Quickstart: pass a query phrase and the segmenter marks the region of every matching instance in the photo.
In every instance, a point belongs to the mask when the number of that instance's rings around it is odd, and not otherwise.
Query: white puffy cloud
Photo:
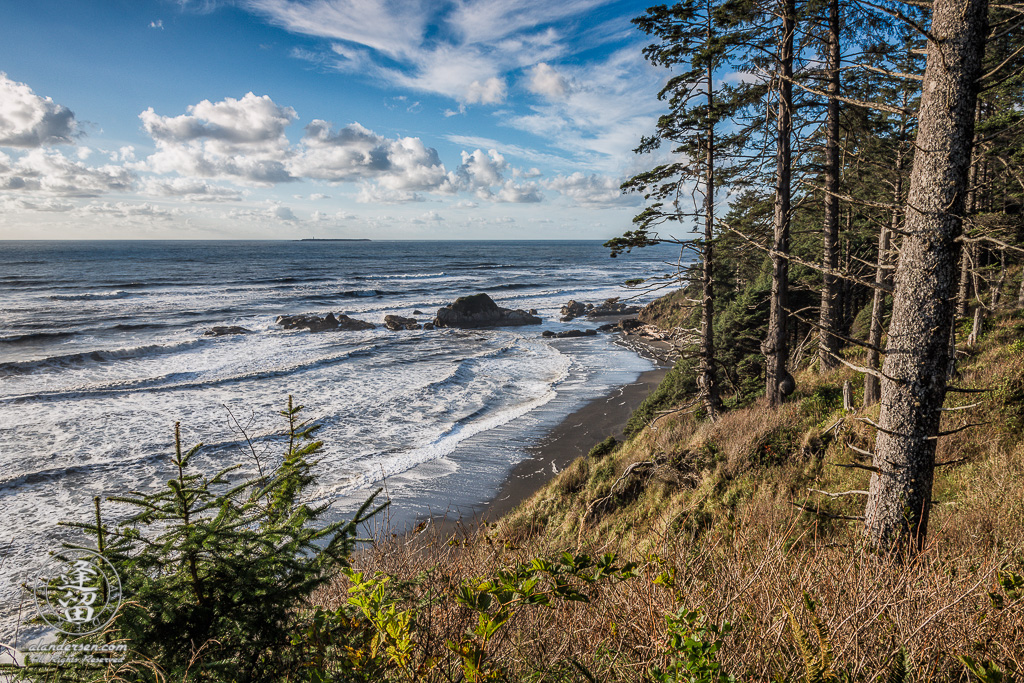
[[[527,89],[531,92],[554,100],[563,99],[569,91],[569,82],[547,63],[541,62],[531,68],[528,73]]]
[[[516,183],[511,180],[507,180],[493,196],[495,201],[513,203],[536,203],[542,201],[542,196],[540,192],[540,187],[535,183]]]
[[[338,182],[374,179],[379,187],[395,196],[416,191],[429,191],[441,189],[447,181],[446,170],[435,149],[426,146],[421,139],[410,137],[390,139],[377,135],[357,122],[336,130],[323,120],[314,120],[306,129],[302,142],[302,150],[290,161],[289,168],[295,176]]]
[[[62,199],[50,197],[36,197],[28,198],[22,197],[0,196],[0,206],[4,211],[23,210],[44,212],[63,213],[71,211],[75,208],[75,205]]]
[[[375,204],[390,204],[414,202],[420,202],[425,201],[424,197],[419,193],[407,190],[397,190],[386,188],[374,183],[365,182],[360,185],[360,189],[356,197],[356,201],[360,203]]]
[[[219,151],[251,151],[255,149],[279,149],[288,144],[283,131],[296,117],[294,108],[277,106],[268,95],[258,96],[249,91],[240,101],[230,97],[216,103],[204,100],[187,108],[188,114],[172,117],[158,116],[151,107],[139,115],[145,129],[154,140],[175,143],[182,143],[205,139],[216,145]]]
[[[503,174],[507,167],[507,163],[502,155],[493,149],[486,153],[478,149],[471,153],[464,151],[461,154],[462,163],[455,172],[456,182],[461,186],[472,190],[491,187],[503,181]]]
[[[123,218],[169,219],[181,215],[182,210],[166,208],[147,202],[143,203],[119,202],[114,203],[104,202],[94,202],[76,209],[76,213],[83,215],[105,215]]]
[[[424,225],[433,223],[434,224],[438,224],[446,221],[446,219],[435,211],[431,210],[423,214],[416,218],[411,219],[410,223]]]
[[[28,85],[10,79],[5,72],[0,72],[0,146],[23,148],[36,148],[48,145],[71,144],[77,135],[77,123],[71,110],[54,102],[51,98],[37,96]]]
[[[267,207],[263,209],[245,208],[236,208],[231,210],[226,214],[229,219],[240,219],[265,223],[269,220],[274,223],[285,222],[291,223],[298,222],[299,218],[295,215],[291,208],[283,205],[279,202],[271,201]]]
[[[15,190],[23,192],[37,192],[66,197],[91,197],[110,192],[125,192],[133,189],[134,175],[124,167],[112,165],[91,167],[79,161],[71,160],[57,150],[32,149],[16,160],[0,153],[0,190]]]
[[[250,92],[239,100],[229,97],[216,103],[205,100],[188,108],[188,113],[174,117],[157,115],[151,107],[140,114],[144,129],[156,141],[157,151],[139,167],[157,173],[173,173],[193,177],[230,178],[254,185],[269,185],[296,179],[285,169],[290,150],[284,130],[297,117],[293,108],[277,106],[269,96],[257,96]]]
[[[510,168],[504,157],[493,148],[487,152],[477,149],[471,153],[465,151],[461,152],[462,164],[448,176],[452,190],[472,191],[481,200],[497,202],[520,203],[534,203],[542,200],[539,186],[534,182],[518,183],[511,179],[505,179],[505,172]]]
[[[167,197],[178,197],[191,201],[232,201],[241,199],[242,193],[237,189],[212,184],[197,178],[150,178],[142,183],[141,191],[145,194]]]
[[[498,104],[504,101],[506,96],[506,84],[503,79],[495,77],[490,77],[483,81],[475,80],[470,83],[466,89],[465,94],[459,99],[468,104]]]
[[[635,205],[641,203],[641,198],[637,195],[624,195],[620,188],[621,180],[609,176],[587,175],[580,172],[576,172],[569,175],[561,175],[544,182],[544,186],[548,189],[556,191],[572,200],[577,204],[588,205]]]

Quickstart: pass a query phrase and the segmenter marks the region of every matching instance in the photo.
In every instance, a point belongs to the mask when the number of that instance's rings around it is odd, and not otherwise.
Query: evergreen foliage
[[[282,678],[296,663],[288,645],[311,594],[347,566],[357,541],[357,527],[385,507],[373,505],[379,490],[364,503],[349,521],[320,523],[330,503],[310,504],[302,499],[315,478],[311,471],[323,443],[314,438],[319,425],[299,420],[302,406],[294,405],[290,396],[287,409],[280,413],[287,421],[287,448],[280,466],[262,476],[232,480],[240,465],[225,467],[211,476],[196,470],[193,460],[203,444],[184,450],[177,423],[172,461],[176,474],[162,490],[109,498],[136,511],[112,529],[98,524],[70,524],[92,535],[121,578],[126,602],[104,638],[127,643],[140,680],[164,676],[171,680],[218,681],[252,681]]]

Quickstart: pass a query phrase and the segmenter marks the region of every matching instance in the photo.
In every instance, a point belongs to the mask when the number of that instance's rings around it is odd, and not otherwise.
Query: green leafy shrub
[[[688,610],[684,608],[675,614],[666,616],[668,639],[666,650],[667,664],[663,667],[651,667],[651,679],[658,683],[734,683],[735,677],[724,672],[718,657],[724,638],[732,629],[731,623],[725,622],[720,625],[711,622],[701,610]]]
[[[588,457],[593,458],[600,458],[613,452],[620,442],[613,436],[610,436],[605,439],[593,447],[588,453]]]
[[[697,390],[695,367],[695,360],[687,358],[679,360],[669,371],[656,389],[641,404],[632,414],[623,433],[628,437],[636,434],[657,417],[658,412],[672,408],[695,394]]]

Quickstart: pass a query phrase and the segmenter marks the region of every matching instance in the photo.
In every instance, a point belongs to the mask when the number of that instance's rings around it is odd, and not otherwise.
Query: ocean
[[[278,414],[291,394],[322,427],[318,435],[326,444],[317,469],[316,500],[332,502],[332,516],[344,517],[384,480],[392,501],[389,523],[400,528],[427,514],[465,514],[490,499],[505,476],[548,429],[585,402],[633,380],[652,365],[608,334],[565,339],[541,339],[541,331],[596,327],[588,320],[559,323],[559,309],[569,298],[593,303],[636,294],[621,285],[626,279],[667,272],[679,253],[663,246],[612,259],[599,241],[489,242],[348,242],[319,240],[268,242],[113,241],[109,242],[0,242],[0,642],[13,640],[19,609],[30,609],[20,586],[61,542],[83,540],[57,521],[91,519],[93,497],[160,488],[169,477],[174,423],[180,421],[185,445],[205,443],[196,464],[209,468],[238,463],[255,472],[250,440],[266,460],[280,458],[280,444],[267,439],[284,427]],[[388,312],[428,322],[440,307],[462,295],[485,292],[504,308],[537,309],[544,325],[476,330],[387,331],[381,323]],[[342,313],[378,324],[376,330],[311,333],[283,329],[274,322],[278,315]],[[245,327],[250,334],[204,337],[207,328],[230,325]],[[104,502],[104,515],[112,523],[125,511]]]

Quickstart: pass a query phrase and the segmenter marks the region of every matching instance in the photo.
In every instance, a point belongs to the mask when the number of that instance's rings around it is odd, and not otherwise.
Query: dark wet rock
[[[413,315],[423,315],[423,312],[419,310],[414,310],[413,313]]]
[[[423,329],[426,330],[433,330],[435,326],[432,322],[428,322],[423,324]]]
[[[418,321],[412,318],[408,318],[390,314],[384,316],[384,324],[387,329],[392,331],[403,330],[420,330],[422,327]]]
[[[586,312],[586,307],[583,303],[573,300],[569,300],[561,309],[561,321],[566,322],[570,321],[577,317],[584,315]]]
[[[618,327],[624,332],[629,333],[644,326],[644,323],[635,318],[630,318],[622,320],[618,323]]]
[[[455,302],[438,310],[434,325],[438,327],[470,328],[540,324],[543,320],[522,310],[501,308],[486,294],[482,293],[458,298]]]
[[[275,322],[286,329],[306,329],[312,332],[333,331],[354,331],[374,329],[375,325],[369,322],[352,318],[341,313],[337,317],[332,313],[328,313],[324,318],[310,314],[287,316],[279,316]]]
[[[619,323],[607,323],[597,327],[598,331],[605,332],[611,332],[616,331],[621,329]]]
[[[534,308],[530,308],[528,312],[532,315],[536,315],[538,314],[538,310]]]
[[[587,336],[595,336],[598,331],[591,329],[584,330],[576,329],[572,329],[556,333],[550,330],[546,330],[541,335],[546,338],[575,338]]]
[[[251,333],[251,330],[238,326],[214,326],[204,332],[204,336],[221,336],[245,334]]]
[[[625,315],[634,315],[640,312],[640,307],[620,303],[617,297],[609,299],[598,305],[587,309],[586,316],[592,318]]]

